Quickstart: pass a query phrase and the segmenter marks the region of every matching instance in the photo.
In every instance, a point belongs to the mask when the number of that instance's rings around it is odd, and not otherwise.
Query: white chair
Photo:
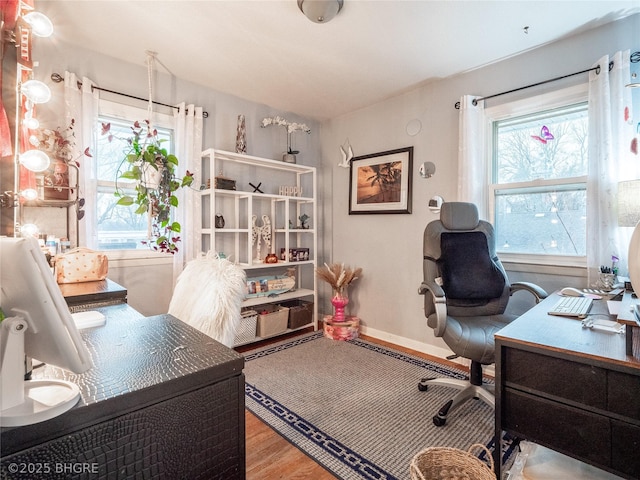
[[[178,278],[169,307],[168,313],[174,316],[223,344],[233,348],[236,332],[241,319],[241,305],[246,293],[246,275],[243,269],[226,259],[218,258],[215,252],[210,252],[204,257],[198,258],[188,262],[183,271]]]

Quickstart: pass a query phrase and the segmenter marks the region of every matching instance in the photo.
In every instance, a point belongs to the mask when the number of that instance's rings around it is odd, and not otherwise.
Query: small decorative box
[[[360,318],[353,316],[347,316],[345,320],[340,322],[333,321],[333,316],[330,315],[325,316],[323,321],[324,325],[324,336],[331,339],[345,341],[352,340],[358,337],[359,333],[359,328]]]
[[[236,181],[225,177],[217,176],[219,177],[215,177],[215,184],[214,184],[216,189],[232,190],[236,190]]]
[[[280,259],[283,261],[295,262],[296,261],[304,261],[309,260],[310,256],[309,255],[309,248],[290,248],[288,258],[287,257],[285,248],[281,248],[280,253]]]

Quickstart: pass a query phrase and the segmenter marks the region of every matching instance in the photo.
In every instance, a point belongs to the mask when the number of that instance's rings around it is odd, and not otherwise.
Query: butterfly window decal
[[[544,125],[541,129],[540,135],[534,135],[530,136],[534,139],[544,144],[546,144],[548,140],[553,140],[554,138],[553,134],[550,132],[548,127]]]

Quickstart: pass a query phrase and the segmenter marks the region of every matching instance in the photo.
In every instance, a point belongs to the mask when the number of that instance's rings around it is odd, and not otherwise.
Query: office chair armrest
[[[441,286],[434,281],[430,282],[422,282],[418,290],[419,295],[423,295],[428,292],[432,292],[431,293],[435,301],[435,299],[440,297],[445,298],[445,293]]]
[[[537,285],[529,282],[516,282],[511,285],[510,293],[511,295],[517,291],[523,290],[527,291],[532,294],[536,297],[536,303],[538,303],[543,299],[544,299],[549,295],[546,291]]]
[[[425,295],[430,292],[433,304],[434,313],[428,316],[428,323],[430,327],[434,329],[434,333],[436,337],[441,337],[446,329],[447,312],[446,299],[444,290],[435,282],[422,282],[418,290],[419,295]],[[436,326],[433,325],[434,315]]]

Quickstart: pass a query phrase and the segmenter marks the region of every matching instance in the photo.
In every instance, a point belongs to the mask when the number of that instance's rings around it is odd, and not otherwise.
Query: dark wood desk
[[[63,284],[58,285],[71,311],[75,312],[100,306],[105,306],[123,303],[127,303],[127,289],[111,280],[107,279],[100,281]]]
[[[630,307],[640,302],[637,297],[630,292],[625,292],[622,299],[619,314],[618,312],[617,321],[625,325],[626,335],[626,353],[633,356],[634,333],[638,336],[638,325],[634,318],[633,314]]]
[[[496,334],[496,424],[497,442],[501,437],[500,432],[506,431],[519,438],[532,441],[584,462],[628,479],[640,479],[640,359],[636,344],[635,356],[626,354],[625,335],[604,332],[583,328],[580,320],[550,316],[546,312],[560,298],[555,293]],[[606,302],[596,300],[591,312],[608,318]],[[500,479],[500,449],[496,448],[495,458],[496,472]]]
[[[81,390],[81,401],[69,411],[53,419],[27,426],[1,429],[0,478],[13,480],[78,478],[95,480],[141,478],[150,479],[245,479],[244,357],[170,315],[144,317],[127,304],[112,306],[95,308],[107,316],[107,325],[80,331],[95,365],[84,374],[75,374],[50,366],[34,370],[33,378],[52,377],[74,382]]]

